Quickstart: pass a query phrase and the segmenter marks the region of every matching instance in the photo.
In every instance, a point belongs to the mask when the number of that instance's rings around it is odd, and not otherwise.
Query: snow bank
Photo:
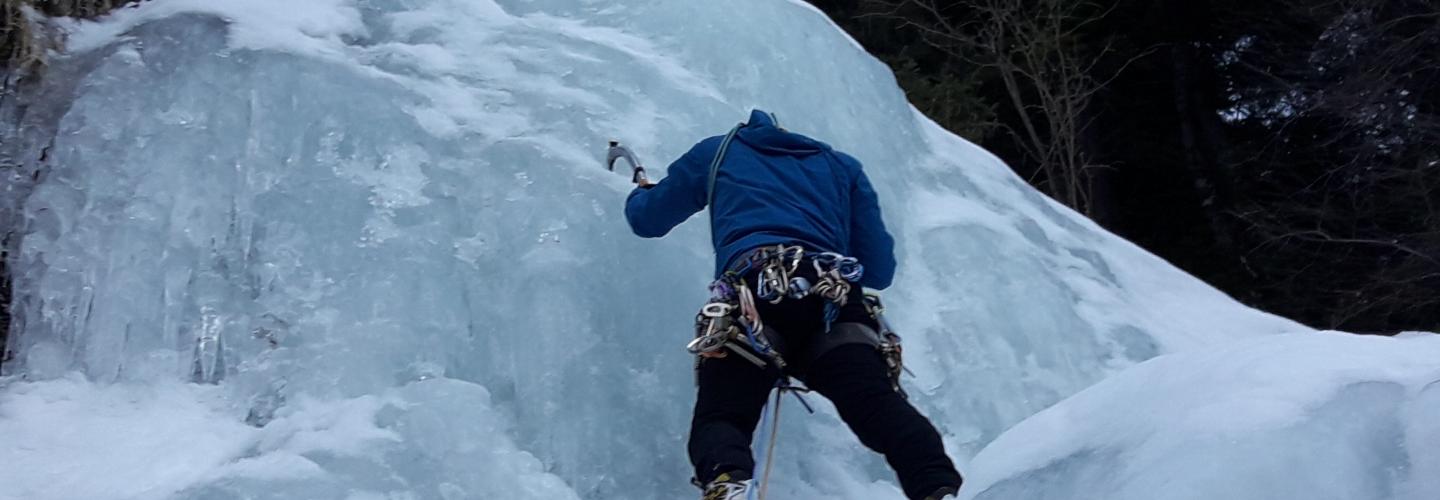
[[[975,458],[965,499],[1036,499],[1184,500],[1219,499],[1425,500],[1440,497],[1440,400],[1440,335],[1413,335],[1396,338],[1357,336],[1339,333],[1316,333],[1266,337],[1156,358],[1102,382],[1008,430]]]

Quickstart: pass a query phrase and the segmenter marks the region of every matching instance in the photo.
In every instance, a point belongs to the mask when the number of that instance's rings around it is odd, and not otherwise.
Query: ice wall
[[[917,376],[906,383],[962,462],[1007,427],[1107,375],[1156,354],[1304,327],[1252,311],[1039,195],[989,154],[941,130],[910,107],[888,71],[811,7],[793,2],[386,0],[155,0],[96,23],[63,22],[71,36],[8,148],[40,175],[22,200],[23,235],[16,268],[16,361],[3,400],[27,411],[0,418],[0,434],[20,433],[33,416],[165,431],[166,400],[198,401],[186,414],[209,423],[175,430],[253,428],[146,453],[153,465],[115,476],[143,486],[122,498],[670,498],[692,494],[682,445],[691,397],[690,360],[682,351],[711,266],[705,225],[691,222],[660,242],[632,238],[619,211],[629,184],[600,166],[606,139],[624,139],[659,175],[665,163],[705,136],[722,133],[756,106],[775,112],[786,126],[835,144],[865,161],[899,244],[901,272],[887,300]],[[821,403],[821,415],[787,417],[776,465],[779,498],[896,498],[890,475]],[[4,470],[0,476],[28,498],[73,498],[69,485]],[[63,442],[12,451],[7,461],[67,461]],[[127,461],[150,441],[121,441],[109,452]],[[118,420],[81,419],[108,407]],[[50,403],[64,399],[89,402],[61,408]],[[218,385],[205,392],[176,381]]]

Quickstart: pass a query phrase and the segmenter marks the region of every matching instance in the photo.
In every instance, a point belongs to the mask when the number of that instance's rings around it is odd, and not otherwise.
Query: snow
[[[509,420],[491,406],[488,392],[475,384],[445,379],[418,381],[374,395],[325,402],[306,398],[286,407],[276,419],[258,430],[226,415],[231,410],[218,387],[176,383],[95,385],[73,375],[64,378],[10,386],[0,397],[0,433],[8,444],[0,452],[6,464],[6,486],[0,498],[33,500],[68,499],[226,498],[241,492],[261,498],[381,498],[408,483],[416,483],[413,492],[419,498],[579,498],[561,479],[544,471],[539,461],[505,438]],[[385,463],[403,464],[377,476]],[[484,462],[487,467],[471,469],[461,465]]]
[[[1430,416],[1440,409],[1440,336],[1369,337],[1330,332],[1271,336],[1158,357],[1106,380],[1020,423],[993,442],[975,458],[966,499],[1057,499],[1084,498],[1178,500],[1215,498],[1252,499],[1418,500],[1435,498],[1440,462],[1440,426]]]
[[[0,158],[50,158],[34,187],[14,168],[0,207],[21,207],[23,239],[15,256],[15,360],[0,391],[0,441],[26,444],[4,449],[0,494],[27,498],[675,498],[693,495],[683,446],[693,394],[686,342],[712,266],[705,224],[687,223],[662,241],[634,239],[620,216],[628,179],[602,168],[606,140],[624,140],[658,178],[667,162],[707,135],[722,134],[758,106],[778,114],[786,126],[836,145],[866,163],[898,245],[901,270],[886,299],[891,321],[905,337],[910,394],[942,432],[948,448],[978,484],[996,483],[1040,461],[1071,453],[1064,436],[1022,455],[975,454],[1007,429],[1072,395],[1158,355],[1264,348],[1257,340],[1310,329],[1242,305],[1032,190],[994,156],[944,131],[909,106],[889,71],[811,7],[793,1],[377,0],[152,0],[95,22],[65,21],[69,49],[52,60],[38,101],[18,124],[4,124]],[[818,415],[786,414],[775,462],[774,498],[898,499],[891,472],[852,437],[826,403],[815,399]],[[1231,408],[1254,401],[1258,433],[1295,409],[1206,391],[1209,414],[1247,416]],[[1159,380],[1200,380],[1215,376],[1218,364],[1180,365]],[[1387,381],[1379,351],[1356,362],[1355,376]],[[1119,393],[1109,406],[1161,405],[1166,394]],[[1434,492],[1434,481],[1416,475],[1395,491]],[[1407,416],[1406,436],[1435,436],[1420,417]],[[1414,397],[1408,416],[1435,404],[1432,391]],[[1416,454],[1411,467],[1434,466],[1435,457]],[[1144,443],[1113,431],[1117,443]],[[1362,391],[1352,400],[1389,397]]]
[[[0,497],[19,499],[102,498],[160,498],[198,481],[245,450],[247,438],[257,432],[243,423],[220,416],[207,405],[217,399],[214,388],[175,384],[156,386],[95,386],[72,374],[65,378],[35,383],[13,384],[0,394],[0,435],[5,437],[6,446],[0,448],[0,460],[5,461],[5,486]],[[176,455],[170,451],[189,448],[195,451]]]
[[[248,0],[244,2],[219,2],[203,0],[152,0],[137,7],[122,8],[100,22],[69,20],[67,50],[78,53],[98,49],[123,37],[136,26],[182,13],[204,13],[223,19],[230,25],[229,39],[233,48],[266,49],[279,49],[303,52],[315,56],[332,56],[339,55],[333,50],[342,36],[364,34],[360,11],[345,0],[309,0],[300,3],[281,0]]]

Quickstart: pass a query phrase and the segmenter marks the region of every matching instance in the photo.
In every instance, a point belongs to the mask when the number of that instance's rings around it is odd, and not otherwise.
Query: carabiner
[[[797,276],[790,279],[788,297],[792,299],[800,299],[809,294],[812,288],[810,282],[804,277]]]
[[[843,257],[836,263],[835,268],[841,277],[847,281],[854,282],[858,282],[863,276],[864,268],[855,257]]]
[[[790,262],[788,266],[786,266],[786,274],[792,274],[797,271],[800,263],[803,260],[805,251],[803,246],[796,245],[786,248],[782,247],[782,258],[788,258]]]
[[[735,306],[722,302],[711,302],[706,304],[702,308],[702,314],[708,318],[717,318],[729,316],[734,309]]]

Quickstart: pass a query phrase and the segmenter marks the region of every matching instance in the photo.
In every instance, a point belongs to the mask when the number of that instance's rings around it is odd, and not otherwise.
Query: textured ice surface
[[[9,449],[37,469],[0,468],[0,484],[28,485],[22,498],[78,498],[143,475],[116,498],[679,498],[692,495],[683,445],[692,395],[690,361],[682,349],[711,268],[706,226],[694,221],[660,242],[633,238],[620,215],[627,177],[603,171],[604,141],[622,139],[660,176],[664,164],[705,136],[722,133],[756,106],[775,112],[786,126],[836,145],[865,161],[897,239],[901,270],[886,300],[916,377],[905,382],[962,463],[1008,426],[1111,374],[1154,355],[1304,327],[1245,307],[1036,193],[992,156],[940,129],[910,108],[889,71],[813,9],[797,2],[385,0],[155,0],[96,23],[68,22],[70,50],[52,62],[45,86],[3,148],[38,173],[33,189],[18,176],[4,206],[23,206],[23,241],[15,258],[17,359],[0,418],[0,440],[40,431],[36,421],[69,422],[35,449]],[[818,416],[786,415],[776,462],[775,498],[899,498],[882,461],[863,449],[822,401]],[[142,461],[152,453],[176,464],[174,474],[107,467],[105,461],[69,460],[93,436],[119,427],[196,436],[178,442],[102,440],[113,460]],[[43,481],[15,476],[74,462],[73,481]]]
[[[1430,334],[1399,338],[1364,337],[1332,333],[1271,336],[1157,358],[1102,382],[1010,429],[975,458],[966,499],[985,500],[1031,499],[1190,500],[1217,499],[1244,500],[1304,499],[1327,500],[1428,500],[1440,497],[1440,390],[1440,336]]]

